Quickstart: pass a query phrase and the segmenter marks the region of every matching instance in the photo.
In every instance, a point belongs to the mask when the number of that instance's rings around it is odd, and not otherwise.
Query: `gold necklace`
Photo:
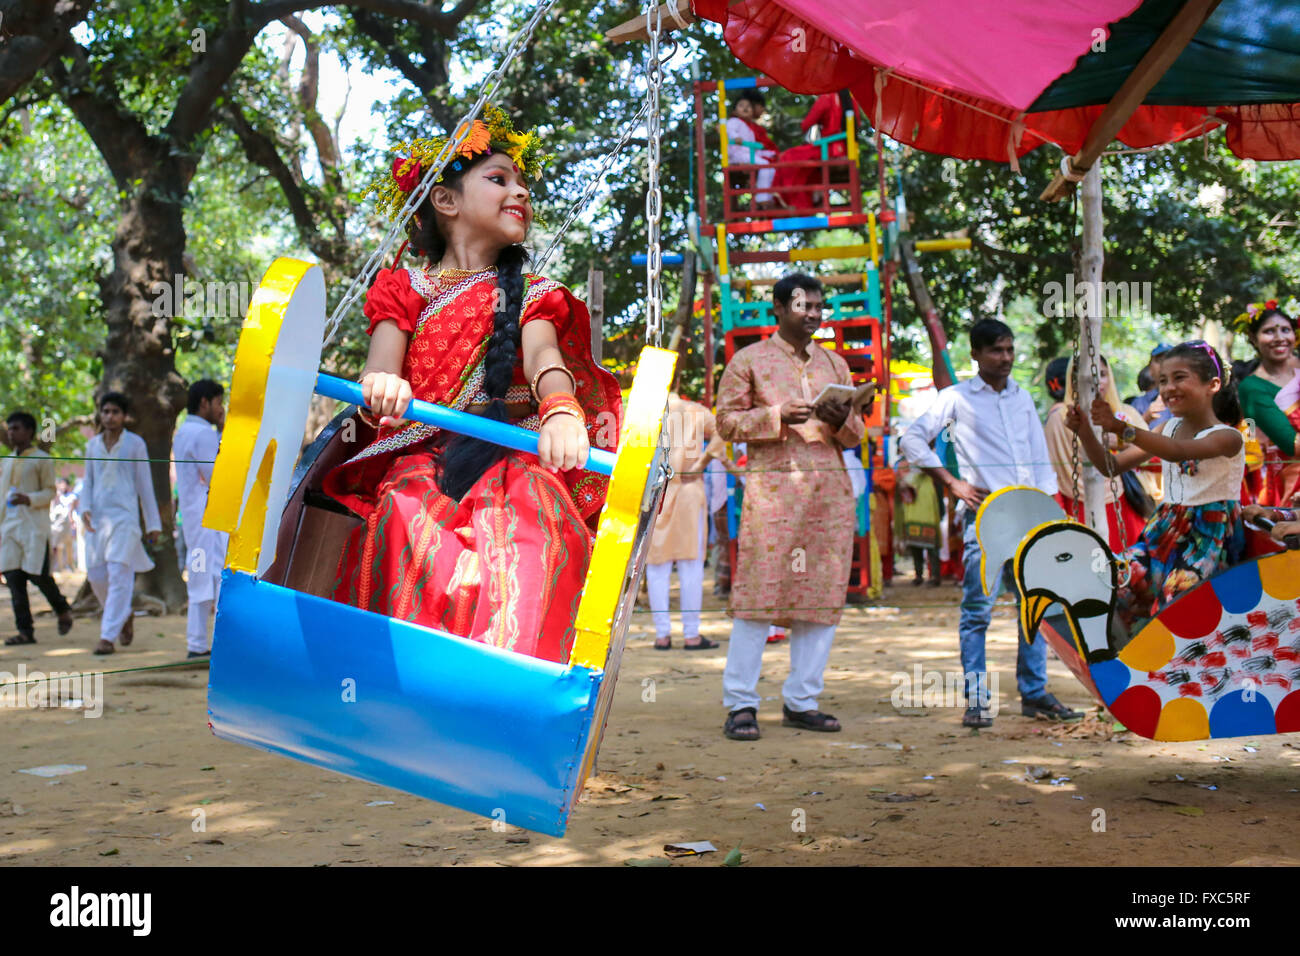
[[[454,282],[471,276],[490,271],[495,271],[496,266],[491,266],[480,269],[466,270],[465,269],[447,268],[442,269],[436,273],[432,273],[426,268],[426,274],[431,276],[436,282],[443,283],[449,281]]]

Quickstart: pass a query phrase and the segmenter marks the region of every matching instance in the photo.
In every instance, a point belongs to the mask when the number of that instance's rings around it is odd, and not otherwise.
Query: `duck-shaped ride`
[[[1063,661],[1120,723],[1137,734],[1154,740],[1179,741],[1300,731],[1300,551],[1289,550],[1248,561],[1217,574],[1169,604],[1130,636],[1124,633],[1115,616],[1120,567],[1103,537],[1068,517],[1051,497],[1034,488],[1010,487],[988,496],[977,514],[977,534],[984,552],[984,588],[989,593],[1005,561],[1011,560],[1013,580],[1020,597],[1021,626],[1026,637],[1039,630]],[[1054,604],[1062,608],[1065,626],[1060,630],[1044,617]]]

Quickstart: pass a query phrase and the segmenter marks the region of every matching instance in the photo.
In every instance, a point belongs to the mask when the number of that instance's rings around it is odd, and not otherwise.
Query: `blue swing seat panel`
[[[485,816],[555,837],[564,834],[604,672],[539,660],[262,581],[229,568],[223,574],[210,668],[209,720],[216,735]]]

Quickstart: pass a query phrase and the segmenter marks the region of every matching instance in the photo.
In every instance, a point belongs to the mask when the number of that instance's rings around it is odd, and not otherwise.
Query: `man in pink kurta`
[[[727,441],[746,441],[748,449],[745,492],[731,596],[733,624],[724,679],[724,702],[729,712],[724,732],[731,739],[754,740],[759,736],[756,715],[760,699],[756,689],[770,622],[791,624],[791,671],[783,689],[783,724],[809,730],[839,731],[839,721],[816,710],[825,664],[846,597],[856,520],[855,501],[841,451],[860,444],[865,423],[845,398],[816,400],[828,384],[851,386],[851,374],[843,358],[811,340],[821,323],[822,293],[819,281],[796,273],[777,282],[772,293],[779,330],[764,341],[739,350],[725,370],[719,386],[716,416],[719,435]]]

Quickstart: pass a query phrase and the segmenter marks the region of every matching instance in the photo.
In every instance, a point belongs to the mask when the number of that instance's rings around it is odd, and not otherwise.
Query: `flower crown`
[[[395,219],[407,199],[450,140],[463,138],[438,181],[442,181],[448,171],[460,172],[467,166],[466,161],[481,154],[490,154],[495,150],[505,153],[530,181],[541,176],[542,164],[553,157],[542,153],[542,142],[535,130],[517,132],[505,111],[495,105],[484,106],[481,119],[475,119],[466,132],[463,124],[452,137],[442,136],[414,140],[401,144],[399,157],[393,161],[390,174],[386,175],[366,189],[362,196],[376,193],[376,209]]]
[[[1252,303],[1246,306],[1246,310],[1235,318],[1232,323],[1234,329],[1239,332],[1247,332],[1249,327],[1263,311],[1278,309],[1278,303],[1276,299],[1271,299],[1261,303]]]

